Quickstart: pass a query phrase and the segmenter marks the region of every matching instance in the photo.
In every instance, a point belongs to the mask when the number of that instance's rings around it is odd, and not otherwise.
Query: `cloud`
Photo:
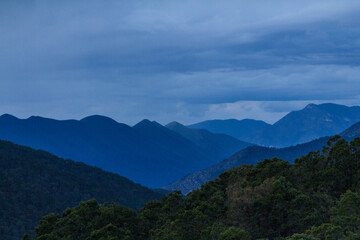
[[[227,70],[176,75],[172,76],[168,81],[170,89],[164,97],[169,99],[173,98],[177,98],[189,101],[191,103],[222,103],[242,101],[276,101],[299,100],[323,100],[331,98],[336,99],[347,99],[359,96],[360,83],[359,79],[360,67],[335,65],[284,65],[279,67],[259,70]]]
[[[271,121],[288,111],[312,101],[358,102],[359,79],[360,35],[359,18],[360,2],[356,1],[258,1],[254,2],[246,1],[155,1],[76,1],[47,2],[41,1],[1,1],[0,6],[0,31],[3,35],[0,39],[0,110],[23,116],[35,114],[61,118],[78,118],[91,114],[105,114],[124,122],[133,123],[146,117],[162,122],[177,120],[186,122],[202,120],[208,118],[241,117],[256,117]],[[266,103],[271,105],[288,106],[281,112],[268,107]]]

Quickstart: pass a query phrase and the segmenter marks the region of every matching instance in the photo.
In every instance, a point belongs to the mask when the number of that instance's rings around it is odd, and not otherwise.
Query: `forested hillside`
[[[99,205],[95,200],[81,203],[78,207],[66,210],[60,215],[52,214],[45,216],[36,229],[36,240],[73,239],[151,239],[204,240],[219,239],[223,240],[238,239],[284,239],[293,240],[360,239],[360,141],[359,137],[349,143],[337,136],[329,140],[323,151],[311,152],[304,156],[295,160],[293,165],[278,158],[266,159],[256,165],[244,165],[222,173],[218,178],[203,185],[200,190],[193,191],[184,199],[179,192],[173,192],[159,201],[151,201],[142,208],[139,214],[114,204]],[[27,234],[24,239],[32,239]]]
[[[50,212],[60,213],[68,207],[76,206],[79,202],[95,198],[101,203],[108,202],[115,202],[121,205],[135,209],[142,208],[147,201],[161,198],[161,194],[155,192],[116,174],[107,172],[95,167],[91,167],[82,163],[62,159],[43,151],[17,145],[4,141],[0,141],[0,239],[5,240],[11,240],[20,239],[25,232],[31,232],[34,227],[42,217]]]

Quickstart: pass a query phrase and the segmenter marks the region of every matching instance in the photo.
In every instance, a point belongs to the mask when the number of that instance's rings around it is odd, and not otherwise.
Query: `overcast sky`
[[[106,115],[124,123],[133,124],[145,118],[165,123],[175,120],[187,124],[209,119],[244,118],[254,118],[273,123],[289,111],[303,108],[308,103],[332,102],[348,105],[360,105],[360,1],[308,1],[304,0],[296,1],[146,1],[11,1],[1,0],[0,5],[0,113],[9,113],[22,118],[37,115],[61,119],[77,119],[94,114]]]

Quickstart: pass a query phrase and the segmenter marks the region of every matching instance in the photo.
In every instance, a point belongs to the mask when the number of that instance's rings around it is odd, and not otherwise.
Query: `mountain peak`
[[[359,108],[359,106],[355,106],[351,107],[344,105],[337,104],[333,103],[328,103],[316,104],[310,103],[312,104],[308,104],[304,109],[317,109],[325,111],[339,112],[344,111],[348,111],[351,109],[355,109]]]
[[[153,122],[148,119],[144,119],[142,120],[137,124],[150,124]]]
[[[153,126],[154,124],[154,122],[153,122],[148,119],[144,119],[142,120],[133,126],[133,128],[139,128]]]
[[[80,120],[80,122],[89,123],[101,124],[112,123],[118,123],[113,119],[105,116],[99,115],[90,115],[92,116],[88,116]]]
[[[57,120],[45,117],[39,116],[31,116],[25,120],[36,121],[40,121],[44,120],[47,121],[45,120],[56,121],[60,121],[62,120]]]
[[[0,118],[3,119],[18,119],[18,118],[12,115],[6,113],[6,114],[1,115]]]
[[[165,127],[171,130],[179,133],[180,132],[185,133],[183,132],[187,132],[191,129],[178,122],[174,121],[169,123],[168,123]],[[205,130],[201,129],[203,131],[207,131]]]
[[[304,109],[306,109],[311,110],[316,108],[317,106],[318,108],[318,105],[311,103],[307,105]]]
[[[176,121],[172,121],[174,122],[171,122],[165,125],[165,127],[169,128],[178,127],[186,127],[184,125]]]

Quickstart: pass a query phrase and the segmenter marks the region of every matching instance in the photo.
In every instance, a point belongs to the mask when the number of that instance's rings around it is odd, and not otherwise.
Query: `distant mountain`
[[[253,141],[252,136],[257,134],[264,129],[270,128],[271,125],[263,121],[248,119],[239,120],[235,119],[229,119],[225,120],[210,120],[194,124],[188,126],[189,128],[198,129],[205,129],[211,131],[209,132],[226,134],[241,140],[248,141]]]
[[[20,119],[7,114],[0,117],[0,139],[8,140],[23,145],[29,146],[38,149],[43,149],[64,158],[68,158],[83,162],[109,171],[114,172],[150,187],[158,187],[163,186],[189,173],[214,164],[222,160],[227,156],[239,151],[238,145],[229,144],[230,154],[226,155],[219,153],[209,152],[188,139],[155,122],[147,120],[142,121],[133,127],[117,122],[110,118],[102,116],[90,116],[79,121],[75,120],[66,120],[62,121],[39,117],[31,117],[27,119]]]
[[[243,149],[253,144],[245,142],[239,140],[233,137],[223,134],[215,134],[208,131],[204,129],[195,129],[189,128],[177,122],[173,122],[166,125],[167,128],[179,134],[190,141],[196,144],[198,148],[207,153],[211,156],[213,156],[217,159],[222,159],[222,160],[238,151],[239,149]]]
[[[355,137],[359,137],[360,135],[360,122],[357,123],[353,125],[349,128],[344,131],[340,134],[341,137],[349,141],[350,140],[354,139]]]
[[[240,121],[234,120],[222,120],[207,121],[189,126],[191,127],[202,128],[215,132],[227,134],[242,140],[260,145],[267,146],[284,147],[307,142],[324,136],[328,136],[336,134],[349,127],[360,120],[360,107],[349,107],[341,105],[327,103],[318,105],[310,104],[300,111],[292,111],[274,124],[270,125],[261,122],[256,125],[256,120],[244,120]]]
[[[307,143],[285,148],[273,148],[257,146],[252,146],[244,149],[219,163],[212,166],[208,168],[195,172],[186,176],[179,180],[174,182],[163,189],[170,190],[180,190],[184,193],[187,193],[191,191],[200,187],[200,186],[208,181],[213,180],[223,172],[232,168],[238,166],[246,164],[254,164],[265,159],[270,159],[274,157],[277,157],[290,162],[299,157],[306,154],[311,151],[320,150],[326,143],[329,137],[326,137]]]
[[[262,144],[266,145],[283,146],[306,142],[323,136],[330,136],[339,133],[359,121],[360,121],[360,107],[350,107],[334,104],[322,104],[320,105],[310,104],[302,110],[291,112],[277,122],[272,126],[271,131],[265,130],[263,133],[259,135],[258,140],[265,139]]]
[[[254,164],[265,159],[276,157],[292,162],[297,158],[308,153],[308,152],[313,151],[321,150],[330,137],[323,137],[316,140],[294,146],[283,148],[274,148],[255,146],[248,147],[242,150],[221,162],[210,167],[190,174],[175,182],[163,188],[169,190],[181,190],[184,194],[199,187],[206,182],[215,178],[221,173],[234,167],[246,164]],[[340,134],[340,136],[347,140],[351,140],[356,137],[360,137],[360,122],[355,124]]]
[[[207,165],[208,166],[215,161],[214,158],[206,159],[209,155],[205,152],[200,150],[195,144],[174,132],[154,121],[144,120],[134,126],[133,128],[138,134],[142,136],[142,140],[146,141],[147,143],[151,143],[148,150],[149,158],[153,159],[150,162],[138,163],[138,166],[134,165],[134,169],[141,169],[145,167],[146,170],[150,170],[148,174],[158,182],[170,181],[174,176],[178,176],[182,173],[192,171],[189,169],[201,169],[201,166]]]
[[[68,207],[75,206],[81,201],[92,199],[96,198],[99,202],[116,202],[124,206],[130,207],[137,210],[150,200],[160,199],[162,195],[116,174],[104,171],[98,168],[89,166],[79,162],[75,162],[71,160],[64,160],[44,151],[21,146],[5,141],[0,141],[0,239],[20,239],[24,233],[31,231],[38,223],[41,217],[51,212],[60,213]]]

